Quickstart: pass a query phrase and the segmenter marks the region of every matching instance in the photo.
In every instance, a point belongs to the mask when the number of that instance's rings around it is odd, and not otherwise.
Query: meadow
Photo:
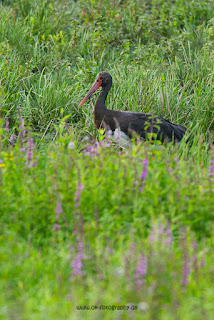
[[[214,309],[214,137],[214,1],[154,0],[108,0],[104,1],[86,0],[69,1],[65,0],[5,0],[0,2],[0,259],[0,319],[9,320],[83,320],[99,319],[192,320],[213,319]],[[106,101],[109,109],[140,111],[159,115],[170,121],[184,125],[195,136],[191,145],[184,139],[177,145],[146,142],[133,140],[128,148],[109,136],[105,136],[102,130],[95,130],[93,122],[93,110],[96,94],[79,110],[78,105],[91,86],[97,73],[103,69],[113,76],[113,86]]]

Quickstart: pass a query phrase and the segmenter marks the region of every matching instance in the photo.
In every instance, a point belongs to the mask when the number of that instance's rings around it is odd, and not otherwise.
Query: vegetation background
[[[214,309],[213,299],[214,285],[214,235],[214,156],[213,143],[214,121],[214,10],[213,1],[194,0],[190,1],[178,0],[105,0],[54,1],[48,0],[0,0],[0,253],[0,317],[5,320],[75,319],[195,319],[213,319]],[[76,108],[93,82],[97,72],[107,70],[113,76],[113,85],[108,98],[108,108],[154,113],[185,126],[196,135],[191,148],[183,141],[177,146],[134,142],[126,149],[111,138],[104,137],[102,131],[95,132],[93,121],[93,105],[95,97],[81,109]]]

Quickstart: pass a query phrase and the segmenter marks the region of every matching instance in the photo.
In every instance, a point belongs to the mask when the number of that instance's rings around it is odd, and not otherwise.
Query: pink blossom
[[[5,131],[8,132],[9,132],[9,122],[7,118],[5,125]]]

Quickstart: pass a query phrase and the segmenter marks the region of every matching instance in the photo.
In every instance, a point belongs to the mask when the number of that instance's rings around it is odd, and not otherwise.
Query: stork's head
[[[80,103],[78,107],[81,107],[90,97],[99,87],[103,87],[103,88],[107,87],[111,87],[112,83],[112,78],[110,74],[104,71],[98,74],[94,83],[84,98]]]

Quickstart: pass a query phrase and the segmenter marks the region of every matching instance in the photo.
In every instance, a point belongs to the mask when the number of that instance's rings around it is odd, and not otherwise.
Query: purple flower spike
[[[58,224],[55,224],[52,228],[53,231],[56,230],[60,229],[62,227]]]
[[[78,245],[78,251],[76,255],[71,262],[70,265],[72,269],[72,274],[74,277],[77,276],[83,276],[84,272],[83,274],[82,267],[83,267],[82,260],[84,259],[83,246],[83,242],[80,241]]]
[[[142,162],[143,166],[148,166],[148,159],[146,158],[145,159],[144,158]]]
[[[198,245],[197,242],[193,241],[195,242],[192,242],[192,245],[193,249],[196,249]]]
[[[141,286],[144,282],[144,280],[143,279],[140,279],[136,280],[135,284],[136,282],[136,285]]]
[[[62,213],[62,205],[60,201],[58,201],[57,204],[55,211],[57,215],[58,213],[58,215]]]
[[[7,118],[5,125],[5,131],[8,132],[9,132],[9,122]]]
[[[183,267],[182,280],[182,285],[185,286],[188,284],[188,277],[190,273],[190,269],[189,262],[190,261],[186,260],[185,259]]]
[[[80,190],[79,192],[78,190],[75,194],[77,199],[79,199],[81,194]]]
[[[79,204],[81,203],[77,202],[73,205],[77,208],[81,205]]]
[[[77,191],[75,192],[74,205],[77,209],[80,205],[81,198],[81,194],[83,189],[83,186],[80,182],[77,187]]]
[[[81,183],[77,186],[77,190],[82,191],[83,187]]]
[[[201,267],[203,268],[205,265],[205,257],[204,255],[201,259],[200,264]]]
[[[175,157],[174,160],[177,165],[179,162],[179,158],[177,157]]]
[[[110,248],[107,247],[105,250],[107,252],[111,254],[115,253],[114,252],[114,249]]]
[[[170,245],[171,244],[173,243],[173,237],[171,229],[169,223],[165,232],[166,236],[166,238],[165,243]]]
[[[38,163],[37,162],[37,158],[31,165],[31,167],[37,167]]]
[[[147,259],[145,255],[143,254],[141,254],[139,263],[138,264],[136,267],[136,272],[134,276],[137,279],[136,284],[143,284],[144,280],[145,279],[143,279],[147,272]]]
[[[75,237],[78,233],[76,229],[73,231],[73,235],[75,235]]]
[[[34,143],[32,138],[31,137],[28,141],[27,146],[27,158],[26,165],[28,165],[31,161],[33,157],[33,153],[32,151],[34,147]]]
[[[208,172],[209,170],[208,176],[210,177],[214,177],[214,159],[213,157],[210,161],[210,166]]]
[[[148,171],[148,160],[146,157],[142,162],[143,166],[144,166],[141,176],[141,180],[145,181],[144,180],[146,179]]]

